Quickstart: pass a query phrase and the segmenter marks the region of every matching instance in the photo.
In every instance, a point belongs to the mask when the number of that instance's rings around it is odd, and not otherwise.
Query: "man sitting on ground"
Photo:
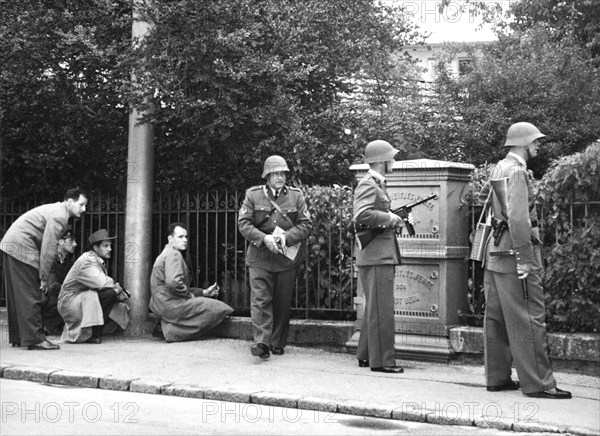
[[[174,342],[194,340],[201,338],[233,312],[232,308],[225,303],[216,299],[220,288],[215,284],[205,289],[190,287],[192,279],[189,267],[182,253],[187,249],[188,241],[187,227],[182,223],[173,223],[168,226],[168,243],[154,263],[150,282],[152,294],[150,302],[150,309],[160,319],[159,323],[162,327],[162,332],[167,342]]]

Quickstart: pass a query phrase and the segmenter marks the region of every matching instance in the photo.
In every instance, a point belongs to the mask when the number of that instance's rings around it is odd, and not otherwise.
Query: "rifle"
[[[427,197],[404,205],[396,209],[391,210],[391,212],[399,216],[403,220],[408,231],[411,236],[415,236],[415,231],[413,225],[408,222],[409,214],[414,207],[427,202],[428,201],[437,198],[437,194],[434,193]],[[356,237],[359,249],[364,249],[378,234],[382,233],[385,229],[379,228],[372,228],[354,223]]]

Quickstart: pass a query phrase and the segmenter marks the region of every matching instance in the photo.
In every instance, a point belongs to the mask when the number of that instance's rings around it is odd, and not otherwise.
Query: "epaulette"
[[[301,189],[297,188],[298,187],[287,186],[288,189],[291,190],[299,192],[301,192]]]
[[[248,191],[262,190],[260,189],[262,189],[264,185],[258,185],[254,186],[248,189]]]

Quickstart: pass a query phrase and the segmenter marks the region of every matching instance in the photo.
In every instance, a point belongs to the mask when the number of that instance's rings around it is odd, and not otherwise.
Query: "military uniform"
[[[291,304],[297,270],[300,263],[306,256],[305,240],[312,229],[310,215],[301,191],[296,188],[284,186],[276,200],[268,185],[260,185],[248,189],[242,206],[239,213],[238,224],[239,230],[249,243],[245,261],[249,268],[249,276],[251,291],[251,313],[255,342],[276,347],[284,347],[287,342]],[[280,253],[272,253],[263,242],[266,235],[271,235],[277,226],[284,230],[287,247],[300,243],[301,247],[295,259],[291,260]],[[273,205],[272,201],[278,205],[279,210]]]
[[[507,178],[507,216],[503,216],[501,205],[496,194],[492,195],[492,211],[495,218],[507,224],[509,228],[501,234],[498,245],[494,245],[492,237],[488,241],[486,249],[484,285],[486,299],[485,326],[485,360],[487,386],[501,386],[510,383],[513,356],[523,394],[552,390],[556,385],[548,355],[545,318],[544,292],[542,286],[543,267],[532,176],[527,170],[525,161],[511,152],[507,157],[498,163],[492,172],[491,179]],[[526,279],[529,299],[525,299],[521,281],[517,274],[517,260],[521,263],[530,263],[532,268]],[[490,188],[489,184],[482,190],[481,197],[487,197]]]
[[[394,331],[395,329],[393,309],[394,305],[393,283],[396,264],[400,264],[400,255],[395,233],[390,224],[390,200],[385,189],[385,178],[370,169],[368,173],[359,183],[354,192],[354,220],[356,224],[380,230],[376,237],[363,249],[356,248],[356,265],[366,301],[357,351],[357,358],[361,361],[369,361],[371,368],[388,367],[395,367]]]

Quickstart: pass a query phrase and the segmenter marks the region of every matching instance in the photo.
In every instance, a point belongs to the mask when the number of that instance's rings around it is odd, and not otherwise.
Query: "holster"
[[[505,230],[508,230],[508,224],[504,221],[498,220],[494,218],[492,220],[492,225],[493,231],[492,235],[494,240],[494,246],[498,246]]]

